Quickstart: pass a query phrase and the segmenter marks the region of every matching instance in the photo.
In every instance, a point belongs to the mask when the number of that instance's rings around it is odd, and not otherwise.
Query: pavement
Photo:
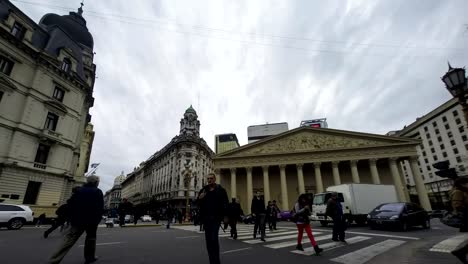
[[[325,251],[319,256],[315,256],[305,233],[303,240],[304,251],[295,250],[297,235],[294,224],[286,222],[278,224],[278,230],[267,232],[266,243],[252,237],[253,225],[238,224],[239,235],[238,240],[231,239],[228,230],[225,234],[220,230],[221,259],[223,263],[267,263],[271,264],[296,263],[344,263],[348,264],[389,263],[454,264],[459,263],[449,252],[468,239],[468,235],[458,233],[456,229],[444,226],[437,220],[433,219],[431,229],[413,228],[407,232],[401,232],[389,230],[371,230],[366,227],[350,227],[347,231],[347,244],[331,241],[331,227],[322,227],[313,225],[313,232],[316,240]],[[191,225],[174,225],[169,229],[151,224],[138,224],[138,228],[102,227],[98,229],[97,254],[100,258],[98,263],[209,263],[205,246],[204,234],[198,231],[200,227]],[[49,256],[57,249],[64,236],[57,230],[47,239],[41,237],[46,227],[26,227],[20,230],[12,231],[0,229],[0,263],[46,263]],[[84,235],[70,251],[62,263],[83,263],[83,253]]]

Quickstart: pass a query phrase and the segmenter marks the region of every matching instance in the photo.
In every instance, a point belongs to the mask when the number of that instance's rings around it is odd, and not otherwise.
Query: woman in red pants
[[[311,212],[307,198],[306,194],[301,194],[298,199],[298,201],[295,205],[294,210],[294,216],[296,219],[296,224],[298,231],[298,236],[297,245],[296,249],[303,251],[302,243],[302,239],[304,230],[305,230],[308,236],[316,254],[319,255],[323,250],[317,244],[312,233],[309,216],[310,216]]]

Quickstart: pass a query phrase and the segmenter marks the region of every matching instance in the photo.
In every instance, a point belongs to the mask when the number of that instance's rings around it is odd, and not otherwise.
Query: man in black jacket
[[[240,204],[236,202],[236,198],[232,198],[232,201],[228,206],[227,212],[228,222],[229,225],[231,230],[230,231],[231,236],[233,239],[237,239],[237,222],[242,214],[242,210]]]
[[[261,241],[265,242],[265,226],[266,210],[264,201],[262,196],[260,200],[256,194],[253,199],[252,198],[251,209],[252,214],[255,218],[255,221],[253,237],[256,238],[257,233],[258,229],[260,229],[261,235]]]
[[[198,195],[198,202],[200,210],[200,218],[205,230],[205,236],[207,249],[209,257],[209,264],[220,264],[220,258],[218,234],[221,222],[226,214],[226,210],[228,203],[228,198],[225,189],[216,183],[216,176],[213,172],[207,175],[207,179],[208,185],[201,190]]]
[[[72,247],[84,232],[86,232],[86,236],[84,249],[85,263],[94,263],[97,259],[95,255],[96,243],[96,234],[98,225],[101,221],[104,210],[103,194],[101,190],[96,187],[99,185],[99,177],[95,176],[89,176],[87,179],[87,183],[82,187],[68,200],[70,216],[70,222],[71,226],[70,230],[66,235],[62,244],[56,252],[52,256],[49,263],[60,263],[67,253]]]

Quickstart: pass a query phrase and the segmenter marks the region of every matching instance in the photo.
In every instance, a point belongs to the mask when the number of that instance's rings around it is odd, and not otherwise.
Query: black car
[[[418,205],[413,203],[386,203],[378,206],[368,214],[368,223],[371,229],[374,229],[380,226],[387,227],[396,227],[404,231],[405,231],[411,226],[421,226],[424,228],[430,228],[430,218],[428,213],[422,208]]]

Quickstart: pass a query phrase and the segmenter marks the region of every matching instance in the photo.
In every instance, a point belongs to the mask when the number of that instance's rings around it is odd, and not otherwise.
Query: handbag
[[[451,212],[443,216],[440,221],[444,224],[448,226],[456,228],[460,228],[462,226],[463,220],[463,216],[461,213],[457,213]]]

